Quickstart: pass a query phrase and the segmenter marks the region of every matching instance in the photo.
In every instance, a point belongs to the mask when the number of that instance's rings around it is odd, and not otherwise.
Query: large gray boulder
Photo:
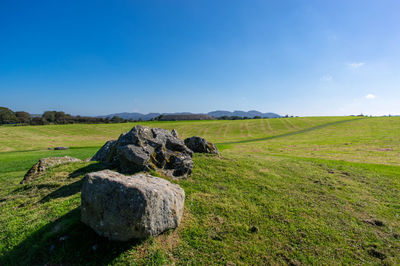
[[[132,239],[142,239],[151,236],[155,236],[169,229],[176,228],[179,224],[183,213],[185,194],[183,188],[164,179],[153,177],[147,174],[138,174],[131,176],[126,176],[110,170],[104,170],[97,172],[89,173],[85,178],[82,188],[81,199],[81,220],[100,235],[106,237],[111,240],[122,241],[126,241]]]
[[[206,153],[219,154],[219,150],[218,149],[213,143],[209,142],[203,138],[196,136],[192,136],[194,137],[186,138],[184,141],[185,145],[191,150],[196,153]]]
[[[101,162],[110,168],[117,168],[120,172],[129,174],[143,171],[156,170],[162,173],[175,178],[181,178],[191,174],[193,166],[192,156],[194,152],[187,148],[182,140],[176,137],[177,133],[172,133],[168,130],[157,128],[151,128],[139,125],[134,127],[131,131],[121,135],[118,140],[108,141],[96,154],[92,160]]]

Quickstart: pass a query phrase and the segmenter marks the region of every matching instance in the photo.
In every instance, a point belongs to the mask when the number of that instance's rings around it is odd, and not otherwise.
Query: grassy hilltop
[[[90,162],[68,164],[53,168],[34,182],[23,185],[19,184],[25,173],[39,158],[66,155],[85,159],[93,155],[107,140],[116,138],[133,127],[135,123],[88,125],[84,124],[14,127],[0,127],[0,265],[31,264],[239,264],[400,264],[400,117],[365,118],[353,117],[307,117],[299,118],[265,119],[222,121],[144,122],[139,124],[169,129],[176,128],[181,138],[198,135],[216,143],[221,151],[222,157],[195,154],[193,174],[189,179],[176,181],[186,192],[185,211],[181,226],[175,230],[143,241],[124,243],[110,242],[96,235],[91,229],[80,223],[80,183],[86,173],[102,169],[101,164]],[[72,148],[65,151],[46,150],[56,146],[67,146]]]

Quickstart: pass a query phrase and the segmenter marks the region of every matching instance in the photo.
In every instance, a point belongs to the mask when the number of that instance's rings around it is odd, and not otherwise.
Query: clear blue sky
[[[72,114],[95,115],[123,112],[206,112],[216,110],[254,110],[276,112],[280,114],[307,115],[388,114],[400,113],[400,0],[298,0],[254,1],[250,0],[208,1],[139,0],[111,1],[29,1],[1,0],[0,5],[0,106],[6,106],[14,110],[25,110],[32,113],[41,113],[46,110],[62,110]]]

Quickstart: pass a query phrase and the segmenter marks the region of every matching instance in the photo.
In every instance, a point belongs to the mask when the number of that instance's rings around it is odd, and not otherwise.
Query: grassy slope
[[[167,122],[148,122],[134,123],[112,124],[102,124],[92,125],[84,124],[62,125],[35,126],[13,127],[0,127],[0,152],[35,150],[45,149],[52,147],[65,145],[71,147],[97,147],[103,145],[105,141],[118,138],[121,133],[128,131],[136,124],[140,124],[152,127],[160,127],[168,129],[177,129],[181,138],[197,135],[204,137],[213,142],[224,142],[244,140],[269,136],[296,131],[300,128],[305,128],[340,120],[348,120],[348,117],[317,117],[315,118],[292,118],[288,124],[287,119],[240,120],[230,121],[189,121]]]
[[[151,126],[175,128],[184,136],[199,134],[221,144],[223,158],[205,155],[196,155],[194,173],[189,179],[177,181],[186,191],[185,213],[182,225],[176,230],[142,242],[113,243],[100,238],[91,230],[79,222],[80,188],[82,177],[88,172],[101,169],[102,165],[84,162],[56,167],[31,184],[23,185],[18,184],[26,170],[40,157],[58,155],[72,155],[83,159],[92,155],[97,149],[92,147],[129,129],[132,125],[127,124],[109,125],[76,125],[16,128],[16,127],[1,128],[0,179],[0,264],[65,263],[123,263],[136,264],[187,263],[205,264],[214,263],[311,263],[318,264],[355,263],[400,263],[400,179],[399,154],[400,146],[398,133],[400,118],[371,118],[333,124],[350,118],[333,118],[305,118],[233,121],[177,122],[150,123]],[[25,149],[42,149],[52,145],[70,145],[74,142],[76,148],[65,151],[21,151]],[[373,224],[373,220],[383,221],[383,227]],[[64,131],[66,136],[51,134]],[[41,138],[43,142],[28,144]],[[2,135],[14,136],[5,140]],[[291,135],[286,133],[303,132]]]
[[[343,160],[357,162],[375,163],[382,164],[400,165],[400,117],[386,117],[384,118],[375,118],[359,119],[351,122],[332,124],[326,127],[300,134],[295,134],[288,136],[272,138],[268,141],[255,143],[253,142],[243,143],[243,145],[236,145],[237,148],[248,151],[251,150],[256,153],[297,155],[295,156]]]

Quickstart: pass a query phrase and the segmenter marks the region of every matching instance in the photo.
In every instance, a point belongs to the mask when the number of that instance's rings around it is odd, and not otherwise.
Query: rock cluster
[[[155,177],[142,172],[155,170],[174,178],[182,178],[191,174],[193,166],[193,152],[210,153],[220,154],[218,150],[214,144],[208,142],[204,139],[196,136],[182,140],[178,138],[178,134],[176,130],[169,131],[164,129],[147,127],[138,125],[128,132],[123,134],[116,140],[107,141],[91,160],[101,162],[108,168],[117,169],[120,173],[109,170],[89,173],[85,178],[82,188],[81,199],[81,220],[99,234],[111,240],[126,241],[134,238],[139,239],[157,235],[167,230],[175,228],[179,225],[183,214],[185,193],[181,187],[164,179]],[[53,157],[40,159],[26,174],[20,184],[28,182],[37,177],[51,167],[65,163],[82,161],[76,158],[66,157]],[[56,147],[55,150],[64,150],[68,147]],[[136,173],[135,175],[128,176],[122,175]]]
[[[92,160],[101,162],[111,168],[116,168],[123,173],[135,173],[143,171],[156,170],[166,175],[176,178],[180,178],[185,177],[191,174],[193,166],[192,157],[193,153],[178,136],[176,131],[171,132],[167,130],[158,128],[151,128],[139,125],[134,127],[131,131],[121,135],[117,140],[108,141],[95,155]]]
[[[196,136],[192,136],[194,137],[186,138],[184,141],[185,145],[191,150],[196,153],[206,153],[219,154],[219,150],[218,149],[213,143],[209,142],[203,138]]]
[[[185,195],[184,191],[180,186],[171,183],[166,180],[145,174],[137,174],[133,176],[127,176],[108,170],[105,170],[97,172],[91,173],[86,176],[83,184],[81,196],[82,201],[81,212],[81,220],[93,229],[99,234],[112,240],[125,241],[135,238],[145,238],[151,236],[155,236],[171,228],[175,228],[179,225],[183,212]]]
[[[63,156],[65,157],[53,157],[43,158],[41,159],[31,167],[25,175],[23,179],[20,183],[21,184],[27,183],[36,178],[46,171],[49,167],[51,167],[66,163],[73,162],[80,162],[81,160],[79,159],[67,156]]]

